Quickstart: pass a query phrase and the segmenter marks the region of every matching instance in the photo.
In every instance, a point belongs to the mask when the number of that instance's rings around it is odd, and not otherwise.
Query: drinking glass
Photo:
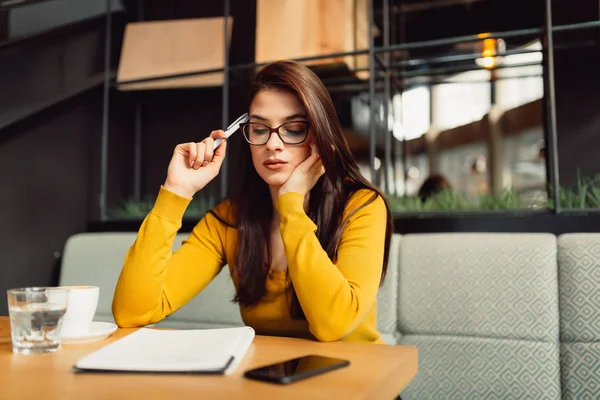
[[[31,354],[51,352],[61,348],[60,333],[62,320],[67,308],[69,291],[65,289],[46,287],[33,287],[27,288],[10,289],[7,291],[13,353],[21,354]]]

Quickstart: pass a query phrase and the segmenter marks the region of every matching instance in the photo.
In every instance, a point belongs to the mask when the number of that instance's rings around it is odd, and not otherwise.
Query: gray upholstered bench
[[[600,398],[600,289],[600,234],[574,234],[557,237],[547,234],[456,234],[394,235],[387,278],[378,295],[378,325],[387,343],[416,345],[419,350],[419,374],[401,395],[403,399],[451,398],[558,399]],[[62,285],[86,284],[100,286],[101,293],[96,319],[111,321],[112,297],[126,251],[135,239],[136,233],[90,233],[72,236],[65,245],[60,281]],[[225,268],[211,284],[184,307],[157,325],[182,328],[222,327],[242,325],[237,305],[231,302],[234,287]],[[186,234],[179,234],[173,248],[178,248]]]

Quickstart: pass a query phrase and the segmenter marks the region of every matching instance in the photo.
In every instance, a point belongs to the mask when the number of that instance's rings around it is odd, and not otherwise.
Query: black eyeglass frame
[[[252,122],[240,123],[240,128],[246,141],[253,146],[262,146],[266,144],[270,139],[272,133],[276,133],[280,140],[284,143],[290,145],[297,145],[301,144],[306,141],[307,137],[308,137],[310,124],[309,121],[303,120],[299,120],[295,121],[290,121],[282,124],[277,127],[273,128],[269,126],[259,122]],[[302,141],[293,143],[289,143],[284,140],[280,134],[279,130],[282,126],[293,123],[302,123],[306,124],[306,132],[305,136]],[[257,124],[263,126],[270,131],[266,141],[260,144],[251,143],[246,135],[245,127],[253,124]]]

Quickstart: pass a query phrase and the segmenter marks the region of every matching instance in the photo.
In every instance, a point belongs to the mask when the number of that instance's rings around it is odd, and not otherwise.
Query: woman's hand
[[[183,197],[190,198],[197,192],[203,188],[213,179],[217,176],[219,172],[226,153],[226,140],[213,152],[214,142],[217,138],[227,139],[223,130],[217,130],[212,132],[209,137],[198,143],[191,142],[177,145],[173,153],[173,156],[168,167],[167,178],[163,186],[167,189]]]
[[[289,192],[294,192],[299,193],[304,196],[311,190],[325,171],[322,161],[317,151],[315,143],[311,143],[311,155],[296,167],[286,182],[282,186],[279,191],[279,196]]]

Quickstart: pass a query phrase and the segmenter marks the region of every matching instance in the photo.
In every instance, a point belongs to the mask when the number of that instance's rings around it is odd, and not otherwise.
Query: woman
[[[153,209],[143,222],[136,241],[127,254],[113,300],[113,314],[120,327],[140,326],[160,321],[181,307],[208,285],[226,263],[229,267],[243,320],[260,334],[315,338],[321,341],[354,341],[383,343],[376,327],[376,294],[385,274],[392,227],[389,210],[380,192],[361,176],[344,137],[331,99],[324,85],[310,69],[295,62],[281,61],[266,66],[256,77],[249,110],[250,120],[241,127],[250,152],[239,196],[225,200],[208,213],[195,227],[180,249],[172,253],[172,244],[191,198],[217,176],[226,152],[226,141],[213,152],[214,139],[225,138],[223,130],[214,131],[200,143],[178,144],[169,165],[167,178],[160,191]]]

